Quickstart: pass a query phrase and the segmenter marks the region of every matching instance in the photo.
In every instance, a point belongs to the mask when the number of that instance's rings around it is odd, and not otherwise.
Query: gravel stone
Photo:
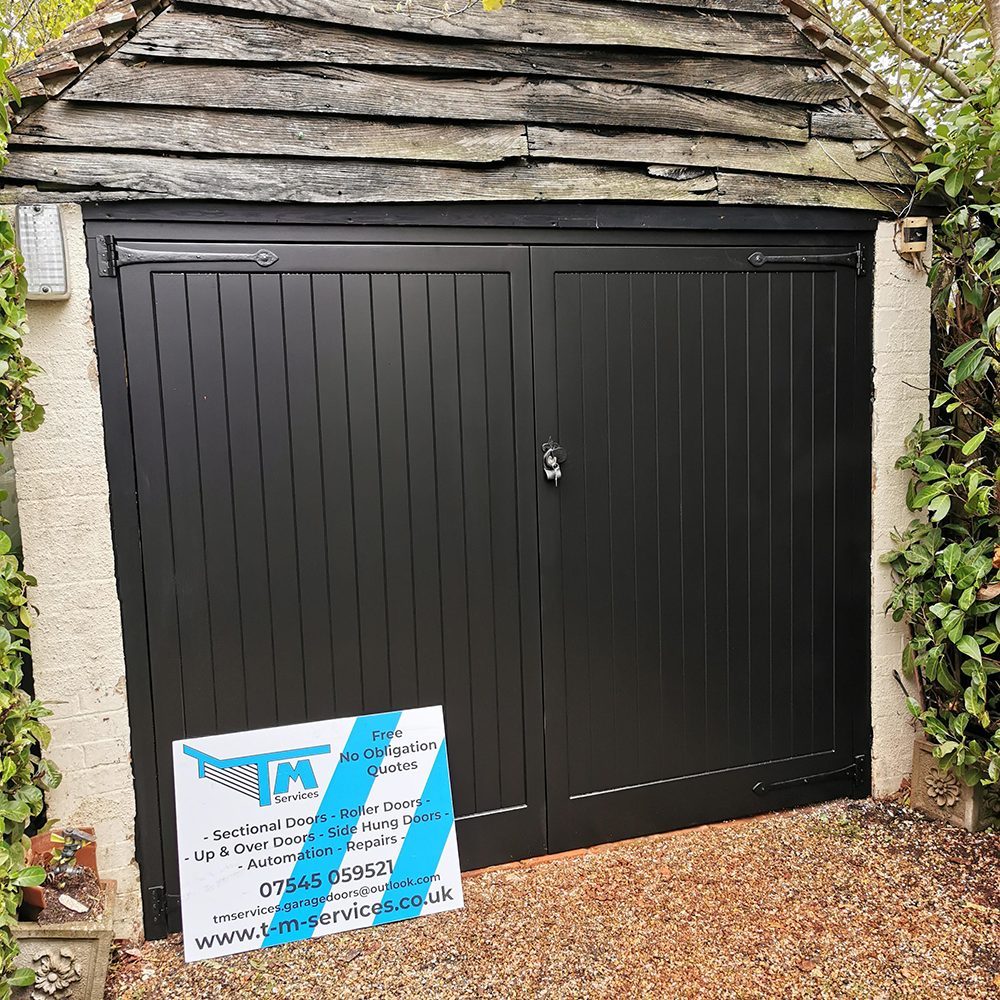
[[[106,1000],[331,1000],[335,998],[670,998],[831,998],[969,1000],[1000,997],[1000,833],[969,834],[890,803],[839,802],[790,812],[637,840],[545,861],[521,863],[464,877],[465,910],[185,966],[178,936],[138,948],[118,949]]]

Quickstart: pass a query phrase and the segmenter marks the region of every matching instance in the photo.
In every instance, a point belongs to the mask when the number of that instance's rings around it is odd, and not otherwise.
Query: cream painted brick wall
[[[46,422],[38,432],[19,438],[14,447],[20,520],[26,569],[39,579],[32,597],[40,612],[31,634],[36,694],[53,709],[51,757],[64,772],[63,784],[50,795],[50,816],[61,822],[93,825],[97,829],[101,875],[118,880],[117,934],[132,938],[141,934],[141,902],[135,852],[135,809],[121,624],[111,537],[108,484],[82,215],[78,205],[62,207],[71,277],[71,297],[65,302],[29,302],[29,354],[45,371],[36,379],[36,394],[46,407]]]
[[[906,436],[920,415],[927,414],[930,352],[930,294],[925,275],[902,260],[893,248],[894,223],[882,222],[876,235],[874,299],[874,362],[873,465],[872,472],[873,512],[871,657],[872,663],[873,791],[876,796],[894,793],[911,770],[913,723],[893,671],[899,671],[901,655],[907,634],[905,625],[895,623],[882,612],[893,585],[888,568],[878,563],[878,556],[890,547],[892,529],[905,527],[913,517],[905,503],[908,475],[893,468]]]

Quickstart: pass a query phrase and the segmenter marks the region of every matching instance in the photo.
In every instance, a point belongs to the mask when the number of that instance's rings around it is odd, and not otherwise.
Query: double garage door
[[[477,245],[306,243],[259,230],[245,241],[118,240],[118,274],[95,276],[99,347],[123,611],[148,933],[156,935],[179,926],[170,744],[174,739],[443,703],[464,867],[475,867],[850,793],[856,755],[866,751],[869,489],[870,329],[855,237],[780,241],[731,235],[724,242],[647,245],[491,245],[488,231]]]

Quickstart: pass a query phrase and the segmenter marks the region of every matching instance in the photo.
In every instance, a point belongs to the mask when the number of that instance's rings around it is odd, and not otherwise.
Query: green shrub
[[[908,706],[921,723],[943,768],[955,771],[968,785],[1000,784],[1000,396],[1000,70],[995,70],[987,86],[954,111],[938,129],[934,146],[919,168],[921,194],[944,201],[948,211],[935,230],[935,259],[930,273],[935,321],[933,360],[936,389],[931,427],[919,422],[906,441],[906,452],[896,465],[913,473],[907,497],[909,509],[925,515],[893,538],[895,548],[881,558],[893,568],[896,584],[887,608],[896,620],[909,622],[912,634],[903,654],[903,671],[916,681],[917,693]]]
[[[27,589],[36,582],[23,572],[7,534],[0,529],[0,1000],[8,1000],[13,986],[27,985],[34,981],[34,971],[16,967],[18,948],[12,930],[24,886],[40,884],[45,875],[41,868],[26,865],[27,825],[43,811],[43,791],[58,784],[59,774],[42,755],[49,742],[49,730],[40,720],[49,713],[22,689],[31,618]],[[43,408],[37,404],[28,382],[38,370],[21,351],[26,327],[24,267],[14,243],[14,232],[8,220],[0,218],[0,441],[11,442],[23,430],[34,430],[44,418]],[[0,49],[0,169],[6,161],[6,139],[9,132],[8,101],[18,97],[7,79],[5,54]]]

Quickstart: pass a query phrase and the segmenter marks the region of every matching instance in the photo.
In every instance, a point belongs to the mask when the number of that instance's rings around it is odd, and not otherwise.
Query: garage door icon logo
[[[260,807],[270,806],[274,801],[284,801],[284,797],[295,791],[308,792],[317,790],[317,781],[310,758],[330,753],[331,747],[327,745],[223,759],[217,758],[185,744],[182,751],[197,762],[198,776],[229,788],[235,792],[257,800]]]

